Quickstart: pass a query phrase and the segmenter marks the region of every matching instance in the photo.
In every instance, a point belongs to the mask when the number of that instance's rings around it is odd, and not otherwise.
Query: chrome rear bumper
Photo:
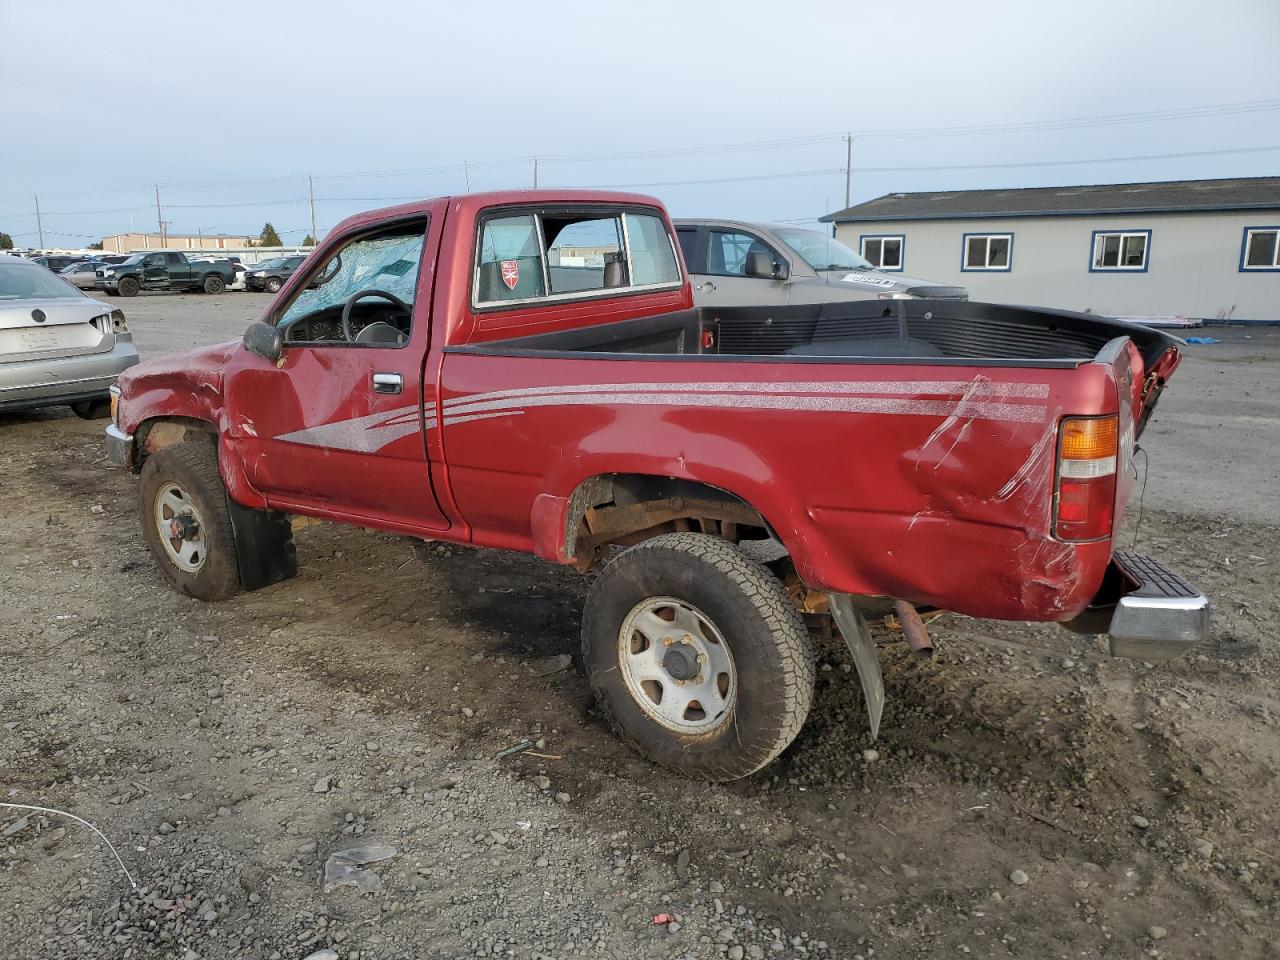
[[[1132,553],[1116,552],[1097,596],[1087,610],[1065,626],[1078,632],[1108,634],[1112,656],[1153,660],[1177,658],[1209,636],[1210,602],[1196,588],[1152,558]]]

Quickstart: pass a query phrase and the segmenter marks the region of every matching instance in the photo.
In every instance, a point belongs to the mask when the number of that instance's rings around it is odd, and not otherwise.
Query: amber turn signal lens
[[[1116,456],[1118,451],[1118,433],[1117,416],[1095,418],[1072,418],[1064,421],[1061,430],[1061,458],[1065,460],[1095,460]]]

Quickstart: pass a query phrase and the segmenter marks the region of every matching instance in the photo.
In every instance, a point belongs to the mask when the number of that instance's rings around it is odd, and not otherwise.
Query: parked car
[[[129,259],[132,254],[102,254],[95,257],[98,262],[104,264],[109,264],[113,265],[122,263]]]
[[[58,275],[79,289],[94,289],[96,282],[96,270],[103,268],[100,262],[92,260],[85,260],[70,265],[58,271]]]
[[[247,287],[251,290],[265,291],[273,294],[278,292],[288,278],[306,259],[305,254],[270,259],[251,268],[247,276]]]
[[[60,272],[67,267],[86,260],[83,255],[42,255],[32,258],[32,261],[56,273]]]
[[[96,287],[112,295],[134,296],[143,290],[200,290],[212,294],[222,293],[235,279],[235,269],[229,260],[217,259],[191,261],[182,253],[165,252],[138,253],[119,265],[105,266],[96,273]]]
[[[870,262],[823,231],[809,228],[732,220],[680,219],[673,221],[693,285],[695,304],[713,306],[820,303],[824,302],[904,298],[968,299],[967,289],[877,270]]]
[[[1056,622],[1111,635],[1112,653],[1149,659],[1180,654],[1207,635],[1207,599],[1155,561],[1116,551],[1113,539],[1131,490],[1135,443],[1181,356],[1176,337],[1089,315],[929,298],[696,309],[659,201],[633,194],[541,189],[445,198],[357,215],[339,224],[240,340],[147,361],[120,377],[118,410],[105,438],[110,459],[137,472],[141,532],[160,570],[184,594],[211,601],[293,577],[297,568],[288,514],[315,516],[429,539],[523,551],[584,571],[598,569],[582,615],[582,662],[607,720],[644,755],[694,776],[727,781],[765,766],[796,736],[813,700],[814,662],[803,614],[834,619],[857,665],[876,733],[884,689],[866,618],[895,610],[917,639],[925,634],[917,605],[995,619]]]
[[[0,253],[0,410],[67,404],[82,418],[106,417],[109,391],[120,372],[139,361],[122,311],[109,309],[34,262]]]

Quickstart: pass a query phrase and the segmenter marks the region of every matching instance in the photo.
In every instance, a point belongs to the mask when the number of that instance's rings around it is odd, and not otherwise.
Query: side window
[[[624,215],[632,270],[631,284],[641,286],[678,282],[680,278],[680,273],[668,232],[662,220],[654,216],[628,213]]]
[[[482,307],[549,297],[566,297],[638,287],[680,283],[681,273],[665,221],[656,215],[626,212],[586,214],[568,210],[561,212],[551,209],[541,213],[499,215],[481,221],[472,303]]]
[[[903,250],[906,239],[900,235],[892,236],[861,236],[860,241],[860,254],[876,268],[887,271],[901,271],[903,267]]]
[[[165,255],[168,265],[173,266],[181,265],[183,261],[181,254],[169,253]]]
[[[677,237],[680,244],[686,267],[691,271],[698,269],[697,264],[696,251],[697,229],[691,228],[677,228]]]
[[[348,342],[397,346],[407,343],[427,224],[418,222],[353,239],[327,257],[279,316],[276,325],[286,329],[287,342]],[[354,300],[344,325],[343,314],[349,300],[360,292],[379,291],[392,295],[395,300],[373,295]]]
[[[548,275],[552,294],[559,294],[604,289],[606,285],[606,263],[623,263],[621,225],[618,217],[594,219],[574,219],[543,216],[542,223],[547,245]],[[611,282],[608,286],[620,286],[626,284],[624,279],[620,282]]]
[[[491,219],[485,222],[481,236],[476,287],[476,302],[486,303],[526,299],[545,295],[543,264],[536,220],[532,214]]]
[[[746,264],[748,254],[754,252],[765,252],[774,260],[782,259],[757,237],[746,233],[717,230],[711,230],[707,269],[708,274],[746,277]]]
[[[152,254],[147,256],[143,263],[144,266],[149,267],[156,267],[164,265],[164,254]]]

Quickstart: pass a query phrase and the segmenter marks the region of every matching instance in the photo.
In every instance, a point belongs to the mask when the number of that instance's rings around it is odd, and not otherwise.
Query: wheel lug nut
[[[696,684],[701,684],[705,681],[704,675],[700,674],[694,678],[693,681]]]
[[[663,638],[663,645],[668,647],[672,645],[673,639],[669,637]]]
[[[704,653],[699,653],[697,656],[697,660],[700,664],[704,664],[708,662],[708,656]]]

